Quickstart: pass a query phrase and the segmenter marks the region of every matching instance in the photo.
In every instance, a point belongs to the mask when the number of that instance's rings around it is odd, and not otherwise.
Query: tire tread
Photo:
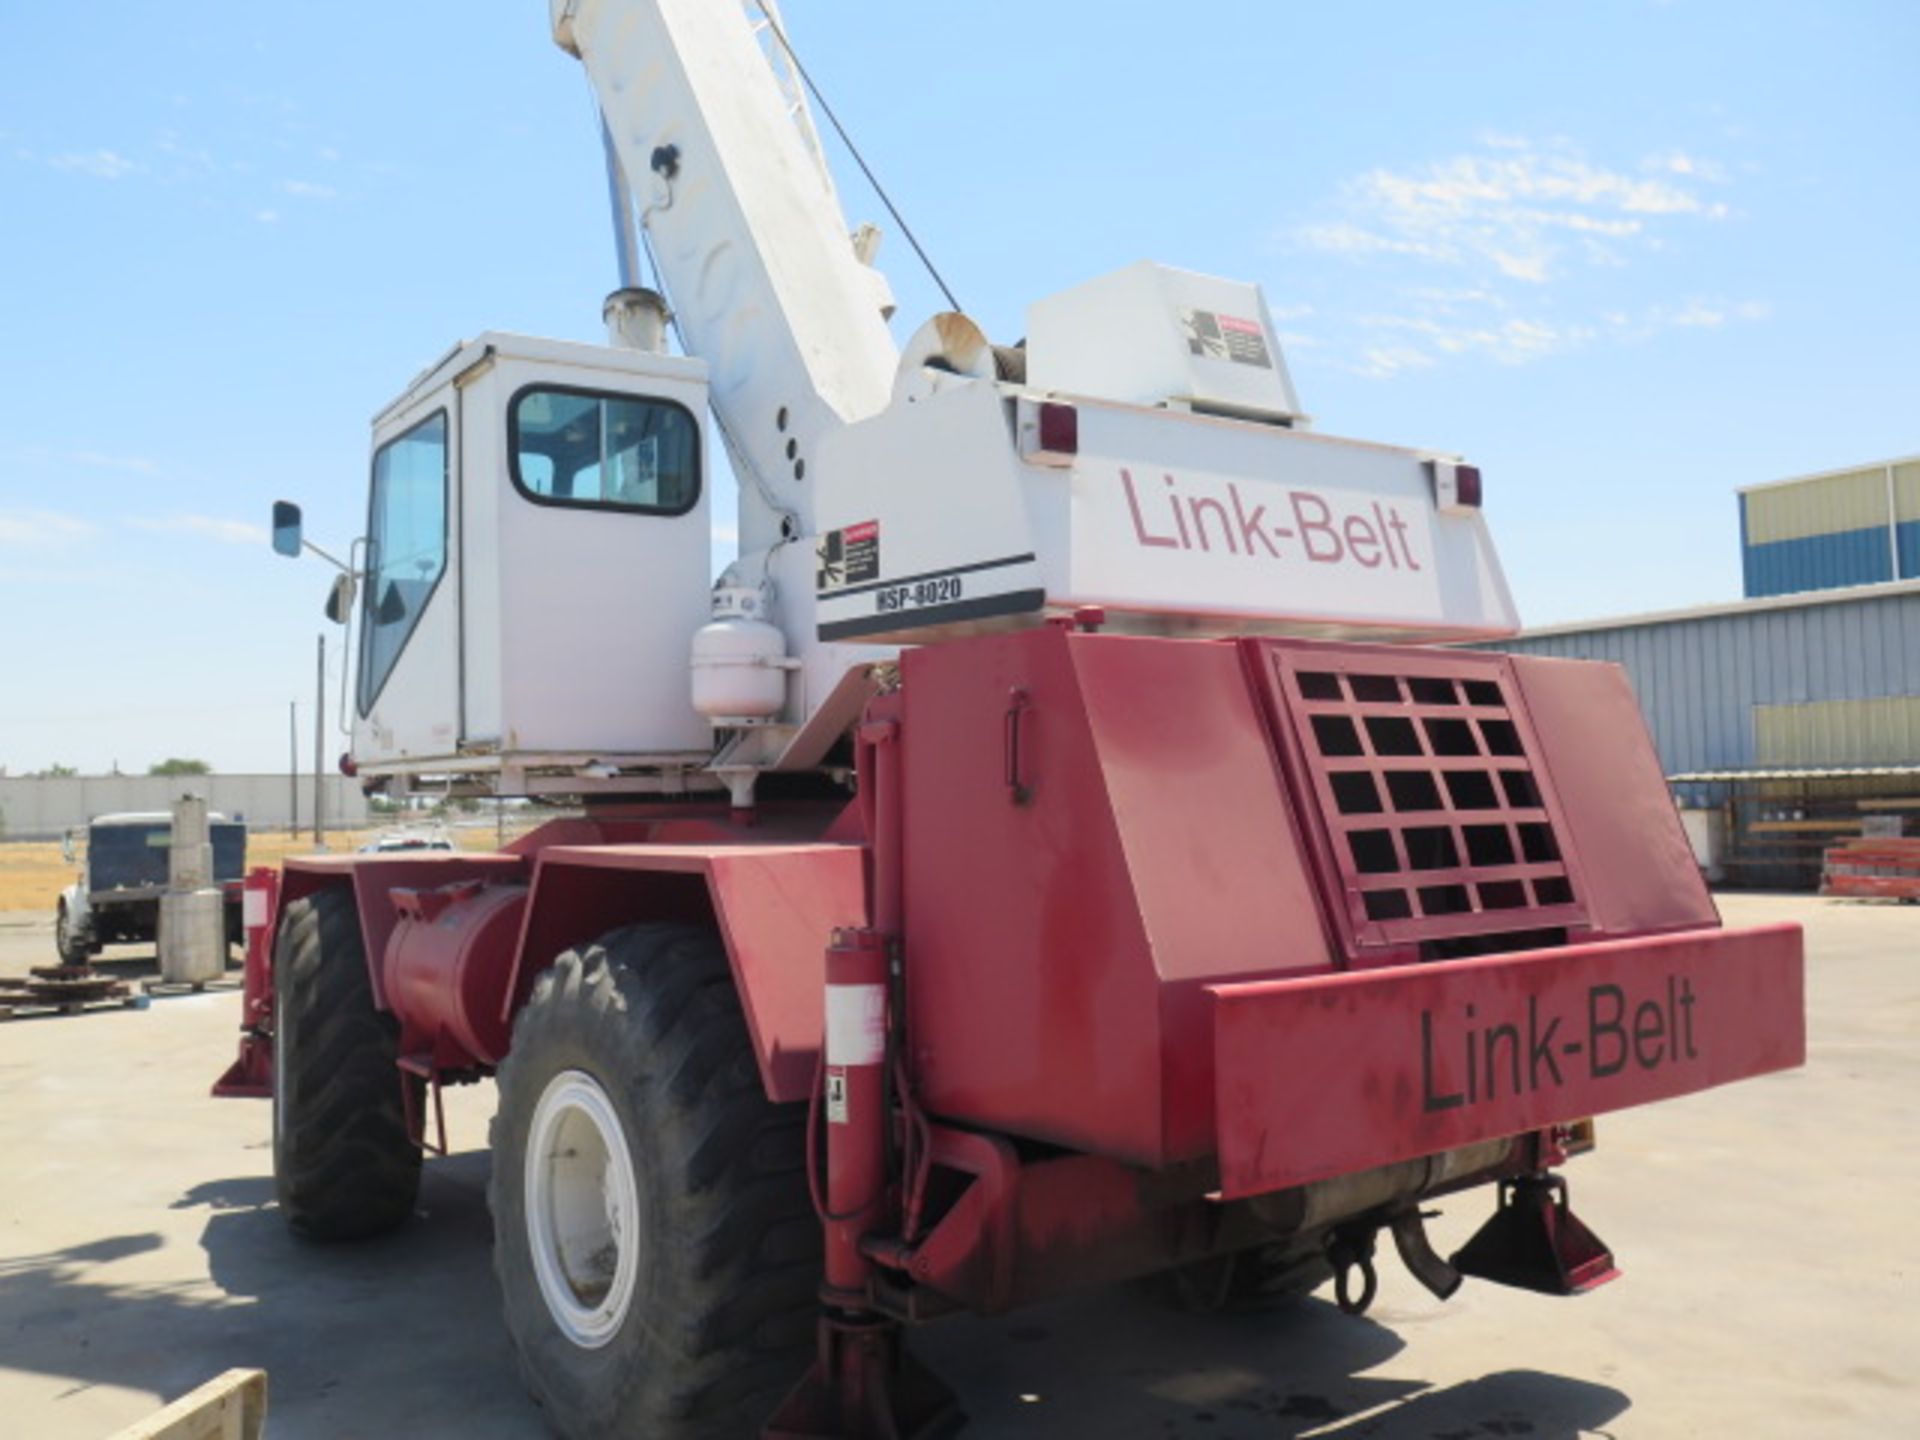
[[[288,905],[274,959],[276,994],[276,1084],[288,1087],[275,1109],[285,1128],[275,1134],[274,1154],[278,1200],[290,1228],[305,1238],[326,1242],[361,1239],[396,1227],[412,1213],[419,1185],[421,1154],[409,1132],[400,1072],[396,1068],[399,1026],[392,1016],[376,1009],[356,907],[348,890],[322,890]]]
[[[703,927],[643,923],[612,931],[596,944],[566,953],[541,977],[515,1024],[511,1050],[500,1070],[501,1101],[489,1194],[496,1225],[495,1264],[524,1378],[561,1435],[642,1434],[660,1440],[752,1435],[811,1356],[821,1245],[804,1176],[804,1115],[797,1107],[773,1105],[764,1094],[736,988],[718,935]],[[652,1121],[648,1133],[632,1137],[637,1169],[651,1168],[664,1187],[657,1210],[670,1232],[653,1238],[666,1256],[634,1301],[650,1310],[649,1324],[626,1326],[615,1346],[635,1331],[633,1372],[585,1394],[548,1372],[554,1357],[571,1349],[549,1318],[525,1261],[523,1129],[544,1086],[573,1057],[591,1056],[618,1075],[636,1111]]]

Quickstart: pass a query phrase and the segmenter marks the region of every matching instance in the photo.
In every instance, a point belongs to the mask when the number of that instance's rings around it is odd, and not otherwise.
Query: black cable
[[[962,307],[876,176],[802,63],[763,0],[754,1],[794,69],[845,146],[905,238],[944,296],[952,310],[961,311]]]

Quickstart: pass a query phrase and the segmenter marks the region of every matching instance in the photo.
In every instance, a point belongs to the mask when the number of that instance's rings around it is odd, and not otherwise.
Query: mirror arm
[[[339,688],[337,730],[351,741],[352,727],[348,709],[348,692],[357,678],[357,655],[352,643],[353,635],[353,610],[358,608],[358,602],[347,615],[342,637],[342,676]],[[359,536],[350,541],[348,575],[359,575],[357,567],[364,564],[363,550],[367,542],[365,536]],[[371,584],[371,577],[366,577],[366,583]]]
[[[350,575],[353,574],[352,567],[312,542],[303,538],[301,542],[303,548],[318,556],[342,572]]]

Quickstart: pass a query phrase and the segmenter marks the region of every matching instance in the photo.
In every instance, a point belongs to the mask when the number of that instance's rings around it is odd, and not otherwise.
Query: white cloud
[[[1717,166],[1677,151],[1649,158],[1639,173],[1604,168],[1563,142],[1540,146],[1516,136],[1483,136],[1483,149],[1403,170],[1376,167],[1343,185],[1340,202],[1344,217],[1306,225],[1295,231],[1295,239],[1308,249],[1344,256],[1398,255],[1486,273],[1495,278],[1539,285],[1548,282],[1571,256],[1591,264],[1618,263],[1623,248],[1653,243],[1655,228],[1680,219],[1719,221],[1731,213],[1727,205],[1702,193],[1701,185],[1720,178]]]
[[[1363,351],[1357,364],[1347,367],[1356,373],[1369,378],[1389,378],[1404,370],[1432,367],[1436,358],[1410,345],[1368,347]]]
[[[1418,337],[1430,350],[1453,356],[1480,354],[1509,365],[1524,364],[1588,344],[1597,336],[1595,328],[1585,325],[1564,325],[1537,318],[1510,317],[1495,323],[1462,323],[1423,314],[1408,316],[1366,316],[1362,324]]]
[[[1567,141],[1538,142],[1513,134],[1488,133],[1469,151],[1403,168],[1375,167],[1349,179],[1322,214],[1291,232],[1297,246],[1353,264],[1386,282],[1373,300],[1379,311],[1327,336],[1325,362],[1379,380],[1462,356],[1520,366],[1601,343],[1633,343],[1661,333],[1708,330],[1767,317],[1764,302],[1703,299],[1658,303],[1643,295],[1626,304],[1622,281],[1598,276],[1668,247],[1689,227],[1712,226],[1734,215],[1715,189],[1728,183],[1726,170],[1712,160],[1678,149],[1659,151],[1629,165],[1603,165]]]
[[[65,546],[86,539],[95,531],[92,525],[76,516],[52,511],[36,510],[0,510],[0,545],[27,547]]]
[[[1350,222],[1335,222],[1302,227],[1295,235],[1308,248],[1334,254],[1353,255],[1392,253],[1413,255],[1435,260],[1452,258],[1440,248],[1428,242],[1384,235]]]
[[[1765,319],[1771,310],[1764,302],[1693,299],[1679,305],[1655,305],[1633,314],[1616,310],[1604,312],[1590,322],[1563,322],[1539,316],[1502,315],[1508,307],[1502,301],[1491,305],[1495,318],[1465,318],[1471,312],[1458,304],[1430,303],[1411,315],[1367,315],[1358,322],[1369,330],[1394,335],[1394,344],[1364,344],[1358,361],[1346,368],[1369,378],[1389,378],[1403,370],[1433,364],[1440,357],[1480,356],[1504,365],[1523,365],[1586,347],[1603,340],[1629,343],[1643,341],[1668,330],[1714,330],[1731,323]]]
[[[270,209],[263,209],[255,212],[252,218],[257,222],[263,224],[273,224],[279,222],[280,216],[277,211]]]
[[[125,522],[132,527],[153,533],[191,535],[231,544],[252,546],[265,544],[268,534],[262,526],[233,519],[195,514],[178,514],[164,517],[131,517]]]
[[[160,474],[162,466],[146,456],[113,454],[90,450],[67,451],[36,444],[0,453],[0,462],[18,465],[29,465],[48,470],[68,469],[78,467],[153,476]]]
[[[1607,318],[1615,331],[1622,339],[1639,341],[1670,330],[1718,330],[1732,323],[1763,321],[1771,315],[1771,306],[1765,302],[1751,300],[1734,302],[1694,298],[1676,305],[1655,305],[1636,316],[1615,314]]]
[[[57,458],[66,463],[91,468],[110,470],[145,475],[157,475],[160,471],[159,465],[151,459],[141,456],[116,455],[93,451],[77,451],[67,453]]]
[[[280,182],[280,190],[287,195],[305,199],[327,200],[337,197],[337,191],[331,186],[303,180],[288,179]]]
[[[145,168],[113,150],[100,149],[95,151],[66,153],[50,157],[47,163],[57,169],[86,174],[104,180],[116,180]]]
[[[1728,177],[1725,168],[1716,162],[1675,149],[1649,156],[1641,163],[1644,170],[1667,173],[1687,177],[1693,177],[1713,183],[1725,183]]]
[[[1418,301],[1427,309],[1445,313],[1451,313],[1483,307],[1499,310],[1508,307],[1506,298],[1487,286],[1472,287],[1410,287],[1403,292],[1408,298]]]
[[[222,168],[221,162],[208,149],[186,143],[181,135],[171,130],[162,130],[155,142],[155,149],[166,158],[166,164],[161,167],[165,178],[175,180],[199,179],[217,174]]]

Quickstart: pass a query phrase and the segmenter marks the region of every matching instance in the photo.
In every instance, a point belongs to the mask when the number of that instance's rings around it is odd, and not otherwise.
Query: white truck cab
[[[485,772],[602,765],[698,766],[711,754],[711,732],[682,685],[689,637],[708,617],[710,578],[706,366],[697,359],[488,332],[457,347],[376,417],[357,645],[353,756],[364,775],[430,768]]]

